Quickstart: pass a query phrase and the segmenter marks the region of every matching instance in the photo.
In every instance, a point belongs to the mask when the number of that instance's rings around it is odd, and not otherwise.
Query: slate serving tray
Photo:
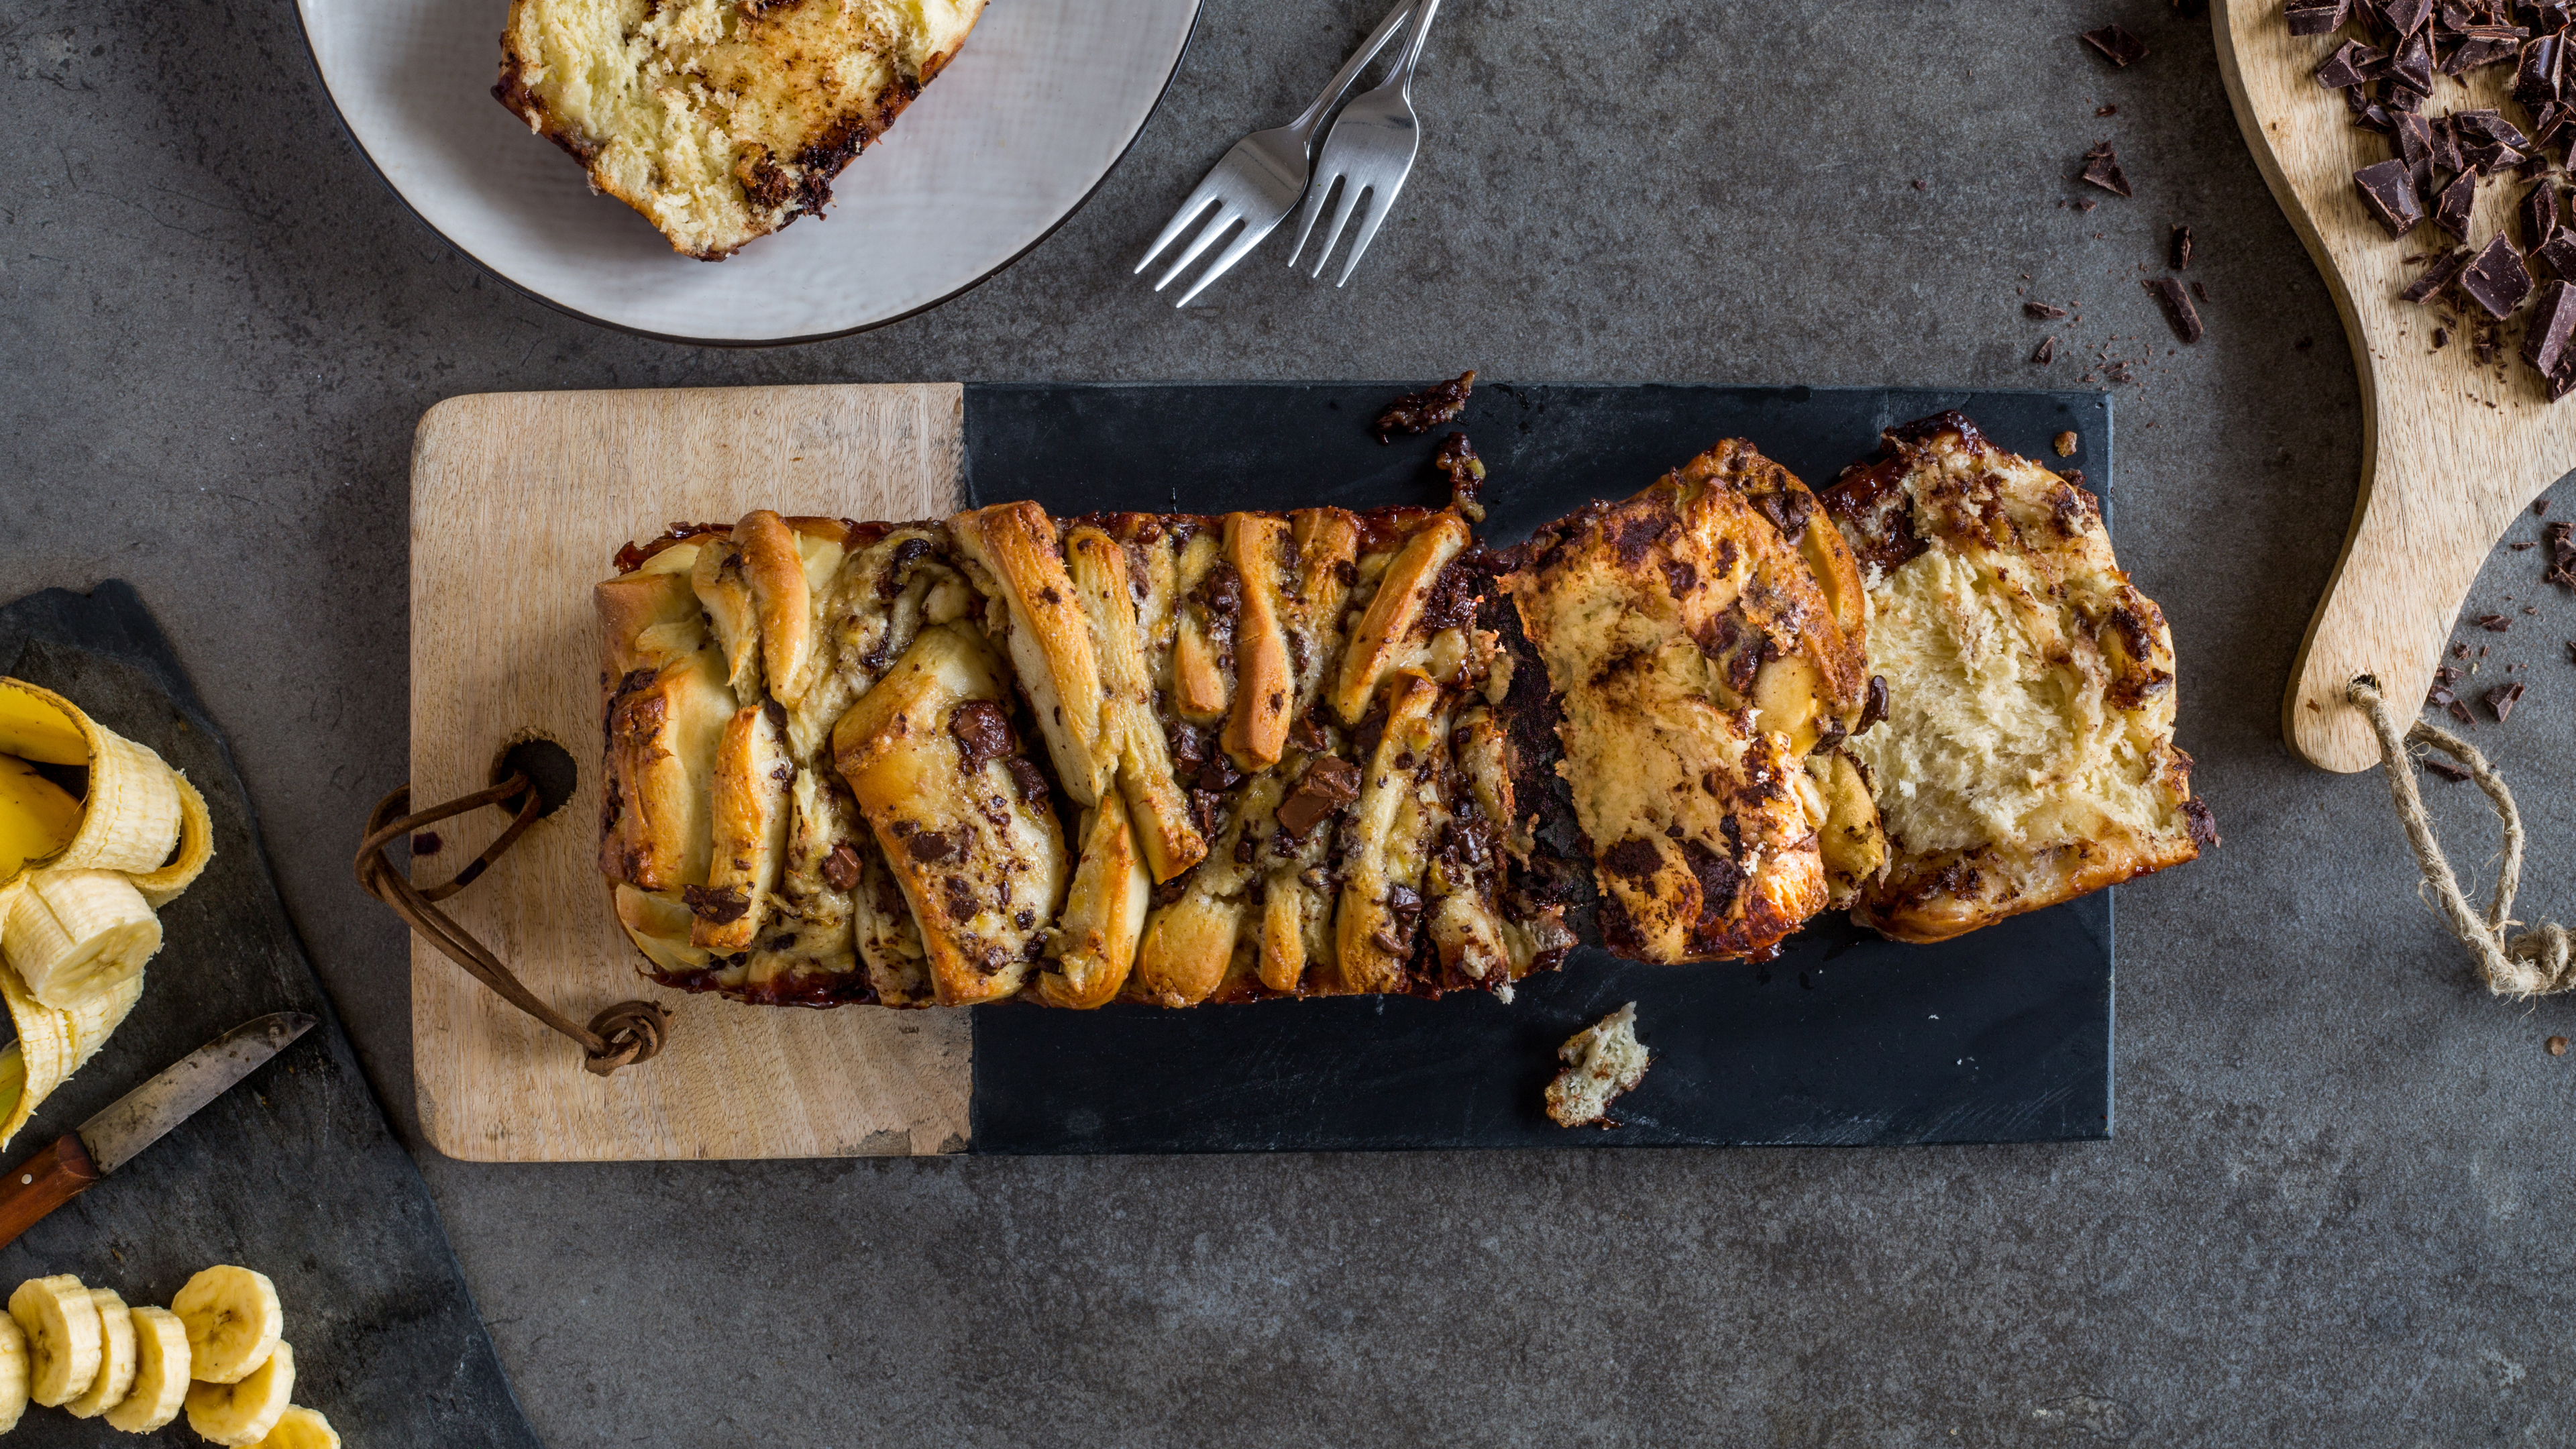
[[[2108,891],[1933,947],[1896,945],[1831,918],[1808,928],[1769,965],[1646,966],[1579,949],[1558,973],[1531,978],[1508,1007],[1488,997],[1317,1000],[1168,1012],[1132,1006],[1074,1014],[1015,1004],[974,1009],[970,1152],[1070,1153],[2044,1141],[2111,1135],[2112,901]],[[1381,446],[1365,426],[1405,384],[967,385],[964,429],[970,501],[1034,498],[1059,515],[1111,508],[1189,511],[1446,501],[1426,463],[1452,428],[1467,431],[1490,470],[1481,540],[1505,545],[1587,500],[1627,495],[1721,437],[1744,436],[1818,488],[1875,446],[1882,427],[1956,407],[2004,447],[2081,471],[2108,508],[2114,468],[2111,403],[2107,394],[1689,386],[1484,385],[1453,427]],[[1617,1105],[1617,1131],[1563,1131],[1544,1118],[1540,1096],[1562,1039],[1630,999],[1657,1062],[1642,1086]],[[2070,429],[2082,440],[2073,458],[2055,458],[2050,440]]]
[[[67,1271],[139,1303],[166,1303],[196,1269],[222,1261],[254,1267],[276,1281],[298,1362],[296,1401],[324,1412],[351,1445],[531,1449],[538,1444],[512,1394],[416,1167],[390,1132],[278,897],[259,843],[255,817],[227,750],[158,629],[129,585],[109,581],[87,596],[53,589],[0,608],[0,670],[65,693],[105,725],[156,749],[205,793],[213,815],[217,855],[202,879],[161,914],[166,934],[139,1005],[101,1052],[43,1105],[0,1162],[30,1155],[159,1069],[245,1019],[289,1008],[320,1017],[316,1029],[112,1176],[0,1251],[0,1292],[28,1277]],[[53,1409],[31,1408],[7,1441],[13,1446],[201,1445],[183,1418],[150,1437],[132,1438]]]

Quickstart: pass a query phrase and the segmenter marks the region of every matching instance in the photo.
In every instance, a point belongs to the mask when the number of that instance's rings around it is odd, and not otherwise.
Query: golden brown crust
[[[979,590],[1007,603],[1007,622],[987,616],[987,627],[999,627],[1022,688],[1027,691],[1059,779],[1079,805],[1095,805],[1110,782],[1109,758],[1102,746],[1101,711],[1102,680],[1089,625],[1057,546],[1055,525],[1039,504],[1026,502],[997,505],[959,515],[950,525],[959,547],[976,571]]]
[[[1350,846],[1335,918],[1335,990],[1354,994],[1400,990],[1423,911],[1422,885],[1433,842],[1446,817],[1439,786],[1446,768],[1447,700],[1441,687],[1419,674],[1403,674],[1388,683],[1386,724],[1364,768],[1363,782],[1347,828]]]
[[[1382,683],[1409,661],[1405,656],[1407,644],[1442,571],[1466,548],[1470,532],[1463,518],[1444,512],[1409,538],[1389,566],[1351,632],[1332,691],[1331,705],[1344,724],[1356,724],[1369,708]]]
[[[1235,638],[1236,693],[1224,736],[1224,746],[1239,768],[1250,772],[1276,764],[1283,754],[1294,701],[1283,606],[1282,546],[1290,539],[1291,525],[1285,520],[1271,516],[1237,513],[1226,516],[1223,548],[1242,581],[1241,611]]]
[[[1009,997],[1021,988],[1056,913],[1067,871],[1062,838],[1044,795],[1029,799],[1008,763],[1019,755],[1004,716],[1009,697],[1001,662],[979,636],[961,624],[926,628],[894,668],[835,726],[834,761],[876,837],[922,935],[935,997],[944,1006]]]
[[[1992,446],[1965,417],[1949,413],[1891,431],[1882,454],[1847,471],[1824,502],[1869,572],[1871,669],[1888,679],[1888,724],[1856,736],[1846,749],[1865,766],[1888,834],[1889,863],[1855,908],[1854,918],[1900,940],[1934,942],[2194,858],[2209,831],[2206,808],[2189,797],[2189,758],[2174,747],[2174,655],[2163,615],[2120,571],[2094,498],[2039,464]]]
[[[1114,795],[1105,798],[1088,822],[1062,921],[1048,943],[1049,967],[1032,981],[1031,992],[1041,1004],[1072,1009],[1097,1008],[1118,996],[1136,959],[1150,904],[1151,880],[1124,802]]]
[[[599,585],[594,595],[603,624],[604,737],[601,871],[610,879],[654,892],[705,884],[710,848],[710,785],[716,747],[735,704],[685,572],[652,572],[625,576]]]
[[[1139,826],[1139,843],[1155,881],[1169,880],[1199,862],[1207,846],[1190,818],[1188,802],[1174,775],[1167,737],[1154,706],[1154,676],[1139,632],[1134,588],[1125,546],[1095,524],[1077,524],[1066,531],[1065,564],[1075,596],[1086,617],[1099,666],[1101,750],[1129,807],[1120,817]]]
[[[705,885],[684,888],[683,895],[696,918],[691,943],[722,955],[747,950],[770,914],[771,895],[780,881],[790,820],[789,785],[796,773],[775,720],[765,708],[739,710],[727,724],[715,754],[711,785],[711,854]]]

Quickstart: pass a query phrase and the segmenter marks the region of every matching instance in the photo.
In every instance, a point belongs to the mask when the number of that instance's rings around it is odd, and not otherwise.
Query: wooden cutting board
[[[513,1160],[900,1155],[955,1151],[968,1137],[969,1035],[963,1012],[740,1010],[649,985],[630,965],[631,949],[605,907],[593,856],[598,815],[596,637],[590,592],[621,544],[671,521],[736,518],[753,498],[786,512],[876,520],[933,517],[956,511],[962,496],[962,390],[954,384],[481,395],[450,399],[427,412],[417,430],[412,473],[411,789],[422,806],[483,788],[503,747],[536,734],[563,743],[584,767],[571,805],[539,823],[485,879],[445,903],[446,910],[573,1020],[639,994],[672,1007],[680,1019],[664,1052],[646,1066],[598,1079],[580,1070],[577,1049],[507,1005],[422,941],[413,939],[413,1032],[419,1115],[431,1143],[458,1159]],[[445,879],[505,823],[496,809],[450,823],[439,853],[414,861],[420,879]]]
[[[1380,446],[1365,425],[1397,383],[836,387],[464,397],[439,405],[422,422],[414,467],[413,783],[424,804],[480,787],[505,746],[534,732],[565,743],[584,776],[576,796],[448,907],[536,990],[575,1018],[642,993],[677,1015],[663,1054],[604,1081],[586,1076],[571,1045],[529,1023],[424,945],[414,950],[414,1041],[421,1119],[441,1151],[478,1159],[739,1158],[871,1153],[1275,1151],[2071,1140],[2111,1131],[2112,899],[2105,892],[1934,947],[1896,946],[1837,921],[1819,921],[1766,966],[1650,967],[1579,949],[1561,970],[1521,982],[1516,1000],[1343,998],[1173,1012],[1121,1005],[1079,1014],[1018,1005],[921,1012],[757,1008],[650,987],[608,913],[594,863],[598,650],[590,593],[620,543],[678,520],[732,519],[754,503],[856,519],[937,516],[978,499],[1032,498],[1059,515],[1143,505],[1187,511],[1440,502],[1428,436]],[[2115,467],[2111,403],[2103,394],[1496,384],[1480,386],[1461,421],[1491,468],[1483,538],[1505,544],[1592,498],[1620,496],[1720,437],[1746,437],[1804,477],[1823,480],[1875,446],[1881,428],[1950,407],[1964,409],[2004,446],[2037,455],[2063,432],[2083,439],[2072,460],[2109,499]],[[1636,1001],[1659,1067],[1622,1105],[1620,1132],[1568,1132],[1547,1122],[1539,1098],[1565,1037],[1623,1002]],[[443,880],[501,825],[491,810],[414,867]]]
[[[2363,716],[2343,699],[2349,680],[2370,674],[2400,706],[2424,697],[2465,595],[2506,527],[2536,495],[2576,465],[2576,402],[2552,406],[2537,374],[2509,353],[2520,341],[2519,322],[2508,323],[2504,365],[2477,368],[2464,338],[2433,349],[2434,311],[2398,298],[2423,265],[2402,258],[2448,248],[2429,220],[2393,246],[2360,202],[2351,173],[2394,155],[2390,139],[2353,125],[2340,96],[2314,83],[2313,68],[2345,38],[2290,36],[2278,0],[2218,0],[2212,17],[2222,75],[2258,166],[2325,277],[2349,336],[2364,398],[2364,461],[2356,511],[2337,567],[2306,636],[2284,705],[2284,735],[2303,756],[2322,768],[2350,773],[2377,764],[2379,752]],[[2469,85],[2440,75],[2427,114],[2488,106],[2508,110],[2512,65],[2475,72]],[[2480,247],[2500,230],[2520,236],[2511,216],[2528,185],[2506,177],[2481,184],[2469,244]]]

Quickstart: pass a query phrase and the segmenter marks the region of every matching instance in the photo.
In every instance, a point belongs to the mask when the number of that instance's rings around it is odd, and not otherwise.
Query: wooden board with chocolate
[[[2014,454],[2074,428],[2097,488],[2109,480],[2107,399],[1988,394],[1962,415],[1923,395],[1793,389],[1494,387],[1407,400],[1439,424],[1419,433],[1386,406],[1403,388],[1358,386],[835,388],[457,399],[424,420],[415,485],[415,792],[456,794],[511,739],[547,733],[584,760],[580,792],[460,905],[541,993],[577,1009],[635,992],[635,969],[684,997],[664,1056],[607,1080],[552,1081],[539,1042],[430,955],[414,969],[424,1118],[442,1149],[480,1157],[799,1155],[876,1151],[1220,1150],[1573,1142],[1540,1112],[1550,1042],[1626,999],[1659,1066],[1592,1143],[1996,1139],[2107,1131],[2108,902],[2097,886],[2188,858],[2212,837],[2172,738],[2174,669],[2160,616],[2117,572],[2095,495]],[[1914,663],[1958,653],[1937,603],[1952,586],[2033,601],[1975,625],[2093,710],[2031,725],[2028,701]],[[1886,817],[1872,799],[1958,791],[1961,757],[2006,776],[2076,783]],[[1889,747],[1890,685],[1866,636],[1872,606],[1895,614],[1895,717],[1936,747]],[[523,539],[429,526],[459,508],[547,512]],[[1974,545],[1944,522],[1959,466],[1994,489]],[[586,668],[563,669],[567,619],[596,589]],[[513,655],[496,691],[459,676],[465,653]],[[2054,603],[2089,568],[2113,596],[2070,614]],[[427,577],[467,568],[522,584],[477,595]],[[590,720],[566,729],[567,679],[590,690]],[[545,629],[517,617],[543,574]],[[595,531],[584,580],[566,543]]]

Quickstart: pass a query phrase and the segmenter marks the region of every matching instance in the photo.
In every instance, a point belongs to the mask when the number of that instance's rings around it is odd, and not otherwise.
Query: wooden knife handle
[[[0,1183],[0,1247],[14,1241],[40,1219],[101,1180],[101,1175],[77,1134],[66,1134],[40,1153],[9,1170]]]

